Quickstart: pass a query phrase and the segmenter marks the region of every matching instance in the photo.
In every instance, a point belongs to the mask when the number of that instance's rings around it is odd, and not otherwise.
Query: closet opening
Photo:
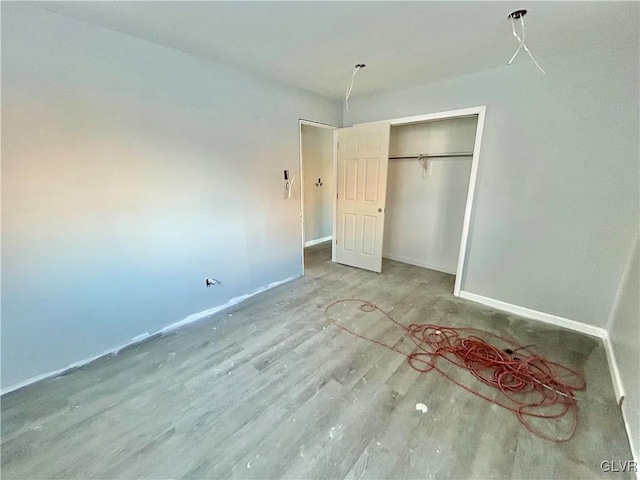
[[[382,257],[454,275],[456,274],[473,154],[478,117],[471,116],[391,126],[390,137],[385,220]]]
[[[305,265],[312,263],[318,263],[331,260],[331,251],[333,208],[332,193],[334,174],[334,130],[338,127],[300,119],[299,124],[300,152],[300,197],[301,203],[300,208],[302,239],[302,270],[304,275]]]
[[[360,129],[368,125],[389,125],[388,161],[386,173],[386,194],[381,218],[384,223],[381,257],[455,275],[454,295],[459,296],[463,281],[471,217],[486,107],[482,106],[452,111],[402,118],[353,126]]]

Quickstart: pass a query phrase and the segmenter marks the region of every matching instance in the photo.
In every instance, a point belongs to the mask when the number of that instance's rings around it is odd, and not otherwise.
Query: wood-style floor
[[[331,263],[328,243],[306,249],[306,276],[253,298],[236,309],[100,360],[56,378],[46,380],[2,397],[2,478],[316,478],[329,479],[350,478],[630,478],[628,474],[603,473],[600,462],[632,459],[620,411],[615,402],[603,345],[596,339],[495,311],[452,297],[454,276],[385,260],[381,275]],[[580,418],[575,438],[564,444],[536,438],[510,413],[466,392],[435,373],[420,374],[411,369],[400,355],[344,333],[326,321],[322,312],[326,304],[345,296],[372,300],[403,323],[424,322],[485,328],[535,346],[536,352],[579,369],[586,376],[587,390],[579,393]],[[365,322],[369,336],[406,347],[402,332],[383,318],[353,314],[345,310],[343,321]],[[416,402],[428,406],[426,414],[416,410]]]

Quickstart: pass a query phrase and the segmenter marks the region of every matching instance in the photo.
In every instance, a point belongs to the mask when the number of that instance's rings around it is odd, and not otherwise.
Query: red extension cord
[[[577,426],[578,409],[574,392],[585,389],[586,385],[584,378],[578,373],[560,364],[550,361],[507,339],[480,329],[470,328],[455,328],[442,325],[420,324],[403,325],[373,303],[363,300],[350,298],[338,300],[326,306],[324,312],[328,321],[344,331],[405,356],[410,366],[420,372],[437,371],[452,382],[479,397],[515,413],[520,421],[529,431],[542,438],[559,442],[568,441],[573,437]],[[366,313],[377,311],[408,333],[417,348],[411,353],[406,353],[392,346],[357,333],[341,324],[329,315],[329,311],[335,304],[360,303],[359,309]],[[470,387],[459,382],[437,365],[440,359],[468,371],[481,382],[502,392],[502,400],[491,398]],[[559,420],[567,414],[571,414],[571,425],[566,435],[554,436],[544,433],[530,423],[532,419]],[[488,336],[505,343],[510,347],[502,350],[482,339],[478,335]],[[469,336],[462,336],[461,332],[468,332]]]

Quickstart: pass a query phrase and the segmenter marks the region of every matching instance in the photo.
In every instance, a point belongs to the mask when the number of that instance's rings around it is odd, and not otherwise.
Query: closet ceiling
[[[526,17],[527,43],[541,63],[549,56],[596,48],[603,38],[619,37],[619,41],[638,41],[638,3],[629,2],[444,2],[108,2],[37,2],[41,8],[127,34],[337,99],[343,97],[354,63],[363,62],[368,66],[358,75],[353,97],[401,89],[489,69],[504,67],[517,46],[507,16],[513,9],[526,8],[530,11]],[[520,55],[516,62],[529,62],[527,55]]]

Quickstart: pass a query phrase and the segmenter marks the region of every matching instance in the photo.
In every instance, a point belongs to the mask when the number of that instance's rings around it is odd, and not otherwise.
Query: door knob
[[[382,208],[378,208],[378,212],[381,213],[382,213],[383,209],[382,211]]]

